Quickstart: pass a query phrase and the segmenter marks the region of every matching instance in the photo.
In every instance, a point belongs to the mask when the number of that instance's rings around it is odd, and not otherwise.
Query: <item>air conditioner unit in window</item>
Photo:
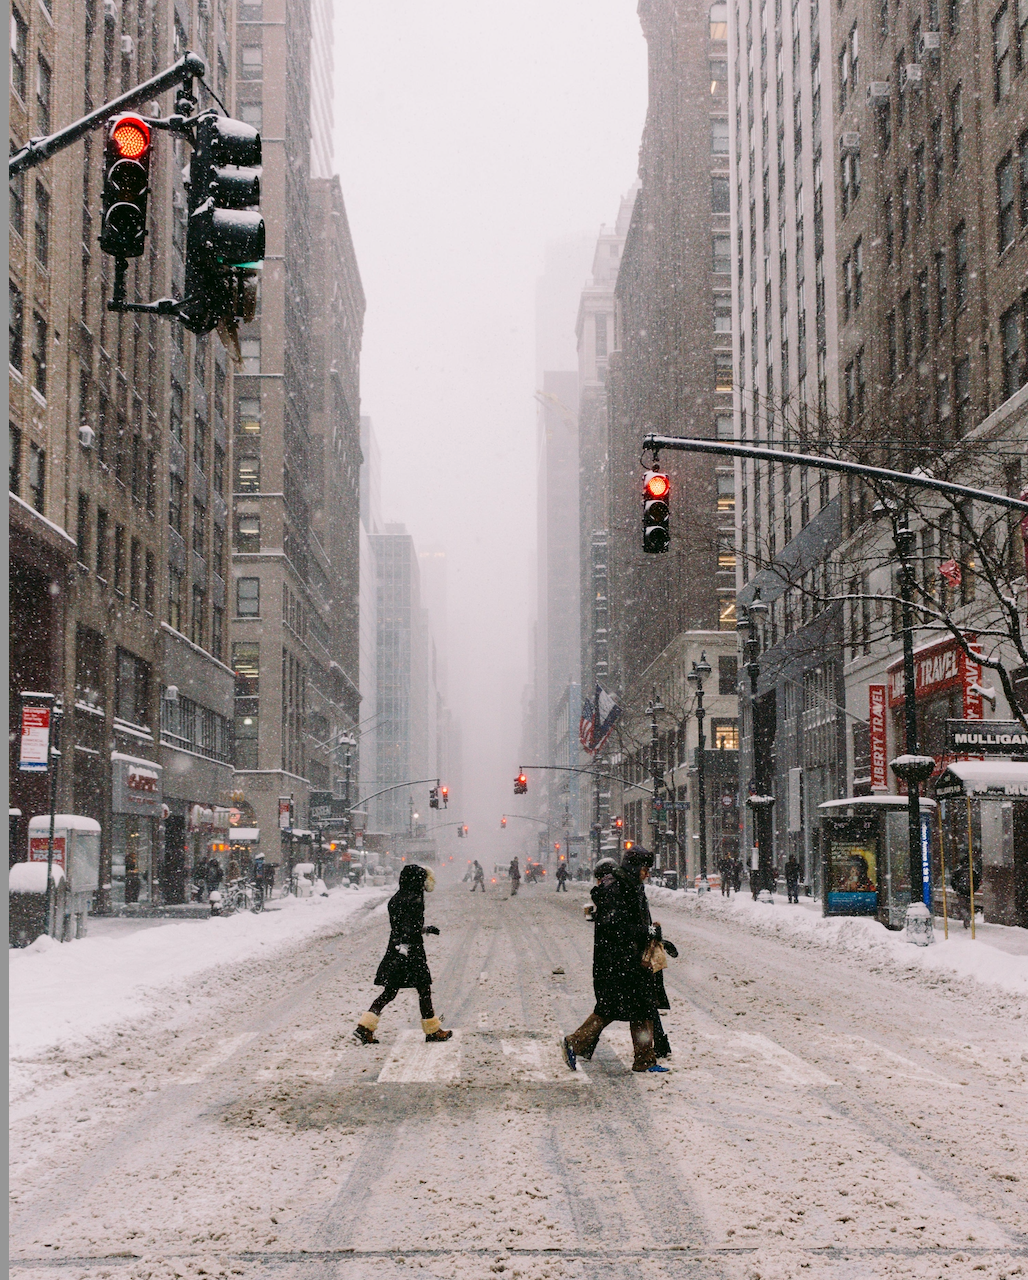
[[[842,154],[860,153],[860,133],[857,131],[844,131],[840,137],[840,150]]]
[[[919,88],[923,81],[923,69],[922,65],[918,63],[903,65],[901,72],[901,89],[911,86]]]
[[[867,87],[867,102],[877,105],[885,105],[888,101],[890,97],[890,85],[888,81],[871,81]]]
[[[939,56],[941,49],[942,34],[941,31],[927,31],[923,34],[922,41],[922,50],[934,58]]]
[[[134,45],[133,38],[129,35],[123,35],[121,41],[121,51],[123,56],[132,56],[134,49]]]

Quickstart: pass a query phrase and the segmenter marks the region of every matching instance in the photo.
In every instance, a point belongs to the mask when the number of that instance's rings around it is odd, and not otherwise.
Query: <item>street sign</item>
[[[1028,733],[1018,721],[1005,721],[959,720],[947,719],[946,724],[947,746],[950,752],[957,755],[1007,756],[1028,754]]]
[[[19,769],[23,771],[44,772],[48,769],[49,739],[51,709],[44,707],[23,707],[22,714],[21,743]]]

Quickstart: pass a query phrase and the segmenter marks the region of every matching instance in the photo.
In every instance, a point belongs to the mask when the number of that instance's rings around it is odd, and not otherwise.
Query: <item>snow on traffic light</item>
[[[667,551],[670,543],[669,517],[670,513],[670,482],[668,474],[655,470],[650,470],[645,473],[643,485],[643,551],[650,554],[659,554]]]
[[[523,771],[514,779],[514,795],[521,795],[526,794],[528,789],[527,781],[527,777]]]

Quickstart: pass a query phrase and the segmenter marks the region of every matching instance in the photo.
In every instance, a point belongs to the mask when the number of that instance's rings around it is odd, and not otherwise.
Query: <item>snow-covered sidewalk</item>
[[[700,897],[696,894],[648,886],[647,893],[653,907],[725,920],[738,928],[787,940],[799,947],[816,947],[863,957],[869,964],[946,980],[971,980],[1022,997],[1028,997],[1028,930],[991,925],[978,927],[974,941],[959,921],[950,920],[949,939],[944,939],[942,919],[935,919],[935,945],[920,948],[907,942],[904,933],[890,931],[873,919],[853,917],[822,917],[820,903],[809,900],[790,905],[784,895],[776,895],[773,904],[755,903],[747,892],[724,899],[719,892]]]
[[[116,1025],[150,1015],[169,1005],[168,994],[202,972],[259,955],[262,959],[378,905],[393,891],[389,888],[335,889],[326,897],[276,899],[269,909],[258,915],[246,912],[223,918],[166,923],[161,927],[87,938],[62,945],[44,936],[27,948],[9,952],[9,1047],[11,1059],[33,1057],[59,1046],[66,1049],[86,1042]]]

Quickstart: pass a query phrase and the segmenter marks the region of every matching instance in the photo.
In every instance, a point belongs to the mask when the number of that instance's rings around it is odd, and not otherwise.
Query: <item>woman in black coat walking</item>
[[[633,1072],[662,1072],[668,1070],[657,1064],[654,1043],[653,1013],[656,1005],[652,973],[642,965],[642,956],[649,940],[657,935],[657,927],[650,924],[643,885],[654,855],[637,846],[626,854],[620,868],[612,865],[591,892],[595,908],[593,976],[595,1008],[582,1025],[562,1041],[562,1051],[566,1064],[575,1071],[578,1056],[590,1060],[603,1029],[614,1021],[629,1021],[634,1050]]]
[[[410,864],[401,869],[397,893],[388,902],[390,937],[386,952],[376,972],[375,984],[385,988],[358,1021],[354,1034],[359,1042],[365,1044],[379,1043],[375,1034],[383,1008],[395,999],[400,989],[413,987],[418,991],[422,1025],[427,1043],[451,1039],[452,1030],[443,1030],[439,1019],[434,1013],[431,991],[431,978],[423,941],[423,934],[439,935],[439,928],[424,925],[424,894],[434,889],[434,878],[431,871],[419,864]]]

